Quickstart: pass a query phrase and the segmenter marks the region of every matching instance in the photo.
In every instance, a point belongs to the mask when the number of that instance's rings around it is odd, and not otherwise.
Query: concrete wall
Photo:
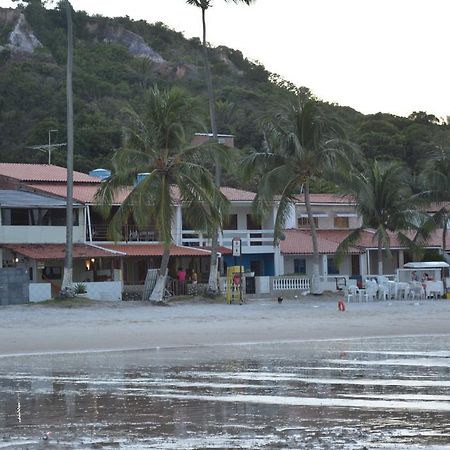
[[[313,270],[313,259],[311,255],[284,255],[284,274],[294,274],[294,259],[306,259],[306,275],[312,276]],[[337,275],[351,275],[351,255],[346,255],[342,263],[338,268],[339,274]],[[320,255],[320,269],[322,275],[329,275],[327,272],[327,261],[328,257],[333,259],[333,255]],[[330,274],[331,277],[335,274]]]
[[[2,268],[0,271],[0,305],[7,305],[29,303],[29,272],[23,268]]]
[[[29,302],[39,302],[48,300],[52,298],[51,289],[51,283],[29,283]]]
[[[87,292],[86,297],[93,300],[108,301],[122,301],[122,282],[89,282],[85,284]]]

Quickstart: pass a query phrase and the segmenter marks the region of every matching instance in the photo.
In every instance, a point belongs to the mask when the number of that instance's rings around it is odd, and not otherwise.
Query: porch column
[[[359,255],[359,259],[360,273],[361,276],[367,275],[368,271],[367,260],[367,254],[365,253],[363,253]]]
[[[402,268],[404,265],[404,250],[399,250],[398,255],[398,268]]]
[[[3,266],[3,250],[4,249],[0,248],[0,268],[4,267]]]
[[[279,246],[275,246],[274,249],[275,249],[274,254],[274,274],[275,276],[284,275],[284,257],[281,253],[280,248]]]

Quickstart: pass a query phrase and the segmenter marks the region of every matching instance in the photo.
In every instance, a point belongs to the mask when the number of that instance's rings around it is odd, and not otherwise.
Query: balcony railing
[[[273,230],[224,230],[222,235],[219,239],[220,245],[231,248],[232,246],[232,240],[237,237],[241,239],[241,247],[256,247],[258,246],[273,247]],[[182,245],[203,247],[211,245],[211,239],[207,236],[194,230],[182,230]]]
[[[122,228],[122,236],[121,240],[125,242],[153,242],[157,240],[157,236],[154,230],[150,229],[140,229],[134,225],[124,225]],[[103,242],[110,241],[111,239],[108,235],[108,229],[107,225],[101,224],[91,224],[92,234],[92,241]],[[89,231],[87,233],[87,240],[90,240]]]

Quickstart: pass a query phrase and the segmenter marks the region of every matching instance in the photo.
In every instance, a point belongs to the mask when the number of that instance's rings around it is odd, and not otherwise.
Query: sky
[[[448,22],[450,18],[450,0],[257,0],[250,6],[238,5],[222,0],[212,0],[213,7],[207,11],[208,41],[214,46],[223,45],[240,50],[247,58],[261,62],[266,68],[299,86],[307,86],[321,99],[352,107],[367,114],[381,111],[406,116],[415,111],[423,110],[440,117],[450,116],[450,38]],[[127,15],[134,19],[143,19],[151,23],[161,21],[171,28],[183,32],[186,37],[201,36],[201,13],[197,8],[187,5],[184,0],[71,0],[75,9],[112,17]],[[0,0],[0,6],[15,5],[11,0]]]

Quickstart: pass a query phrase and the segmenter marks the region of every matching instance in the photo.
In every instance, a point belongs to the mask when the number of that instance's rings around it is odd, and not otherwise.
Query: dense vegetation
[[[180,33],[170,29],[161,23],[151,24],[126,18],[110,19],[96,16],[91,18],[85,12],[76,12],[74,16],[75,38],[74,76],[75,110],[75,169],[87,171],[97,167],[110,167],[113,151],[121,146],[123,109],[129,105],[138,112],[142,107],[143,93],[156,83],[161,87],[180,86],[195,97],[203,113],[205,126],[199,132],[208,132],[208,101],[204,79],[200,39],[187,39]],[[66,42],[65,17],[63,8],[46,9],[40,0],[28,0],[23,7],[25,15],[35,34],[45,47],[31,56],[15,54],[8,50],[0,51],[0,161],[31,162],[46,162],[48,155],[26,147],[47,143],[49,129],[60,130],[51,138],[59,142],[65,141],[65,72]],[[261,148],[263,140],[260,124],[262,117],[276,105],[283,104],[290,92],[290,85],[268,71],[260,64],[248,60],[237,50],[220,47],[211,50],[211,63],[217,104],[218,126],[220,133],[234,133],[238,148]],[[351,140],[360,145],[365,157],[404,161],[415,175],[436,146],[449,145],[449,126],[433,116],[420,111],[407,118],[386,114],[364,115],[350,108],[324,103],[324,107],[341,120]],[[123,45],[104,42],[102,37],[105,30],[120,30],[124,28],[141,36],[147,44],[164,58],[165,63],[155,63],[131,55]],[[53,163],[65,165],[64,149],[54,152]],[[9,31],[8,27],[0,23],[0,46],[6,41]],[[225,174],[225,183],[238,183],[233,174]],[[324,183],[314,186],[314,190],[330,188]]]

